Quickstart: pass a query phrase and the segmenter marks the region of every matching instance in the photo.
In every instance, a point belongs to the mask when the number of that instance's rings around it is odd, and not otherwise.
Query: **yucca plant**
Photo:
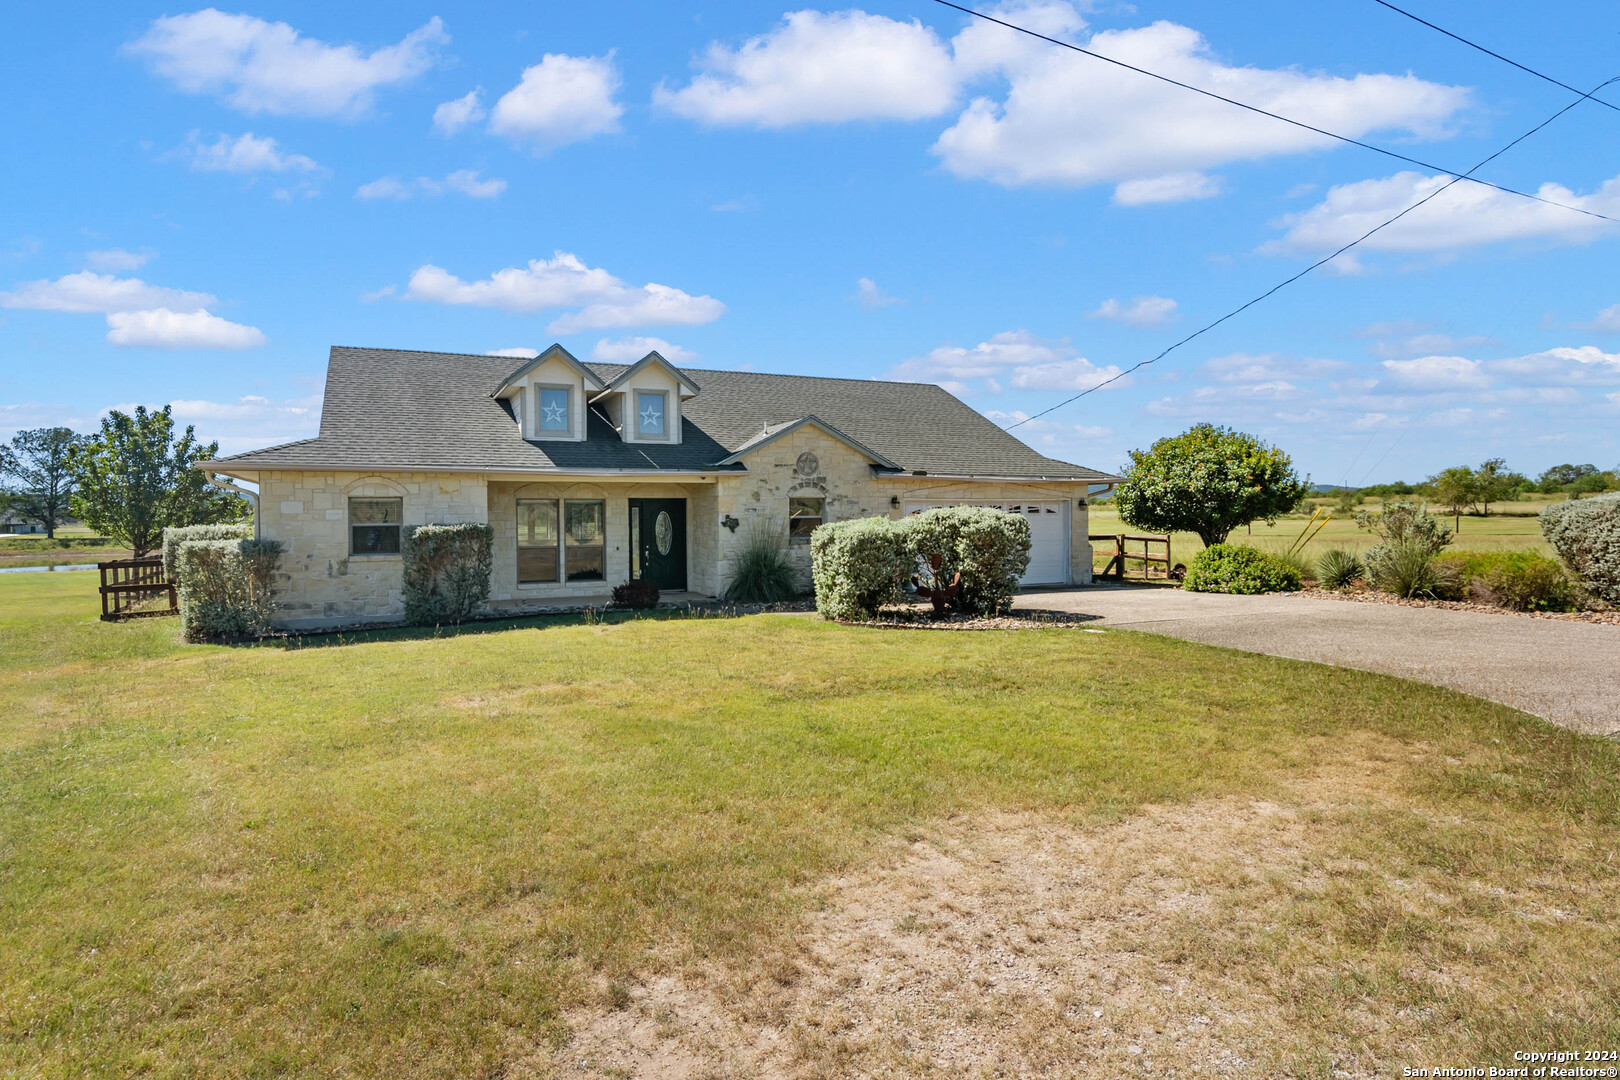
[[[794,599],[799,593],[798,575],[788,556],[788,552],[780,537],[768,528],[759,527],[750,531],[746,544],[737,557],[734,575],[722,598],[729,603],[774,603]]]
[[[1359,556],[1353,551],[1335,548],[1325,552],[1318,561],[1316,578],[1321,586],[1331,589],[1344,589],[1352,585],[1355,580],[1364,576],[1365,570]]]

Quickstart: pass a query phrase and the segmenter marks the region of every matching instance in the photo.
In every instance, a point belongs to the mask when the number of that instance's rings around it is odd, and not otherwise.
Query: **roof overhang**
[[[716,464],[722,466],[738,463],[764,446],[806,426],[813,426],[832,438],[845,444],[866,457],[874,464],[884,469],[902,471],[898,464],[847,435],[810,413],[796,420],[768,428]]]
[[[444,473],[483,476],[498,476],[504,479],[525,478],[542,481],[588,478],[595,480],[609,480],[617,478],[640,481],[650,478],[679,479],[685,482],[713,482],[721,475],[740,471],[727,468],[712,467],[700,470],[583,468],[549,470],[515,467],[507,468],[491,466],[398,464],[383,466],[362,464],[320,463],[274,464],[220,468],[217,462],[206,461],[193,464],[192,468],[257,483],[261,473],[336,472],[384,476],[402,473]]]
[[[601,378],[580,362],[559,344],[554,343],[535,357],[526,361],[506,377],[490,396],[497,398],[506,396],[517,388],[515,384],[533,369],[555,359],[562,361],[583,377],[587,389],[603,390],[606,385]]]
[[[623,371],[610,382],[604,385],[598,382],[603,391],[603,395],[621,390],[635,375],[650,366],[660,367],[676,380],[680,387],[680,393],[683,398],[696,396],[700,391],[698,385],[656,351],[652,351],[640,360]]]

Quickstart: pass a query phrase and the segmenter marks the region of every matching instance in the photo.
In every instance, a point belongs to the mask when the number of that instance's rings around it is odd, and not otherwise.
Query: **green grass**
[[[99,623],[92,572],[0,578],[0,1074],[36,1077],[496,1076],[535,1045],[565,1038],[563,1011],[671,956],[747,964],[793,936],[827,875],[862,868],[891,838],[950,816],[1000,808],[1058,813],[1081,829],[1129,815],[1138,807],[1233,795],[1272,798],[1345,761],[1346,746],[1379,739],[1399,751],[1376,772],[1405,803],[1362,811],[1329,838],[1354,868],[1314,901],[1285,893],[1266,937],[1206,962],[1277,967],[1279,988],[1310,984],[1309,1005],[1291,1027],[1395,1053],[1383,1031],[1415,1031],[1417,1059],[1503,1058],[1516,1048],[1615,1045],[1620,1036],[1619,746],[1553,728],[1501,706],[1398,680],[1117,632],[956,633],[848,628],[801,616],[492,624],[461,634],[407,631],[247,648],[181,646],[175,619]],[[1486,928],[1403,912],[1389,879],[1543,890],[1580,917],[1527,922],[1508,904],[1469,910]],[[1417,997],[1410,980],[1441,964],[1465,965],[1467,978]],[[1524,998],[1493,997],[1491,972],[1510,971]],[[1376,1031],[1357,1018],[1421,1011]]]
[[[1533,508],[1537,514],[1545,502],[1501,504],[1507,513],[1497,513],[1494,503],[1491,517],[1461,517],[1461,529],[1448,550],[1476,552],[1527,550],[1551,556],[1553,551],[1540,532],[1538,517],[1526,511]],[[1251,545],[1279,552],[1292,546],[1310,519],[1309,509],[1303,514],[1288,515],[1269,526],[1262,522],[1234,531],[1227,542]],[[1304,553],[1312,562],[1328,549],[1336,547],[1361,552],[1377,543],[1377,537],[1355,526],[1353,514],[1348,517],[1335,516],[1304,548]],[[1114,506],[1107,503],[1090,507],[1088,531],[1093,534],[1134,533],[1138,531],[1122,523]],[[1194,533],[1171,533],[1172,555],[1177,562],[1186,563],[1205,546]],[[1113,550],[1108,540],[1093,541],[1096,566],[1099,570]],[[1128,546],[1129,550],[1140,551],[1140,545]],[[1376,502],[1363,508],[1377,510]],[[1142,564],[1130,563],[1133,572]],[[1448,527],[1455,519],[1446,517]]]
[[[42,535],[16,535],[0,536],[0,568],[7,568],[83,563],[130,557],[131,552],[102,537],[67,535],[60,529],[56,538],[48,538]]]

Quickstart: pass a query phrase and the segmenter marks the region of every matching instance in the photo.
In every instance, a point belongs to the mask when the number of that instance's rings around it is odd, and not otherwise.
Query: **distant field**
[[[131,551],[103,538],[97,538],[81,527],[75,527],[73,531],[62,529],[53,541],[42,534],[0,535],[0,569],[69,564],[79,564],[130,557]]]
[[[1461,529],[1452,545],[1452,550],[1473,551],[1532,550],[1549,555],[1553,553],[1540,532],[1538,512],[1553,499],[1544,498],[1537,501],[1503,504],[1506,512],[1499,514],[1494,509],[1490,517],[1461,517]],[[1366,549],[1376,543],[1376,536],[1355,526],[1353,514],[1347,517],[1336,516],[1311,540],[1304,551],[1312,560],[1330,548]],[[1238,529],[1230,538],[1230,542],[1249,544],[1263,548],[1285,548],[1292,544],[1309,522],[1310,512],[1280,518],[1274,526],[1257,523],[1250,529]],[[1089,529],[1092,534],[1138,532],[1120,522],[1117,511],[1110,503],[1091,507]],[[1204,548],[1196,534],[1172,533],[1172,557],[1182,563]],[[1094,542],[1099,569],[1107,561],[1101,553],[1108,541]],[[1319,504],[1331,512],[1332,500],[1324,500]],[[1368,508],[1377,509],[1374,501]]]

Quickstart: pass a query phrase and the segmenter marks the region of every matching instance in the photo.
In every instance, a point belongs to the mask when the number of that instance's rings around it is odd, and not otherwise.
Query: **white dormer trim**
[[[654,350],[612,379],[602,392],[591,398],[591,402],[618,432],[623,442],[656,445],[680,444],[683,435],[682,402],[700,392],[696,384]],[[640,417],[643,407],[642,395],[658,395],[661,399],[665,430],[659,434],[642,433]]]
[[[588,408],[587,401],[591,391],[601,391],[607,385],[602,378],[585,366],[559,345],[554,344],[537,356],[526,361],[504,379],[492,396],[499,400],[507,400],[518,424],[521,437],[530,441],[583,441],[586,436]],[[564,391],[567,395],[567,430],[545,430],[542,417],[545,391]]]
[[[554,343],[535,357],[526,361],[505,378],[491,395],[497,398],[508,396],[507,392],[515,386],[520,386],[525,376],[538,367],[553,360],[560,360],[581,376],[586,391],[607,389],[607,385],[603,380],[559,344]]]

